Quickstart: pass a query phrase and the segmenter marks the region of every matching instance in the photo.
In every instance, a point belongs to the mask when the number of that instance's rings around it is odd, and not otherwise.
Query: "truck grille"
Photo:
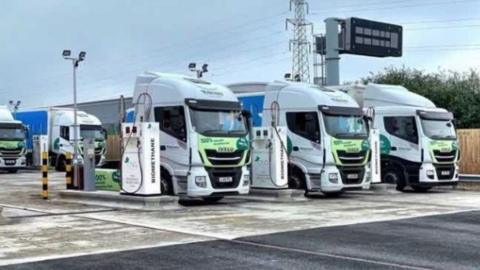
[[[0,152],[2,155],[9,156],[16,156],[20,155],[23,149],[21,148],[14,149],[10,149],[0,148]]]
[[[205,150],[205,151],[207,158],[212,165],[238,165],[242,159],[242,156],[244,152],[243,150],[239,150],[232,152],[224,153],[226,152],[219,152],[215,150]]]
[[[455,160],[456,154],[456,150],[455,150],[448,152],[442,152],[438,150],[434,150],[433,153],[435,157],[435,159],[439,162],[454,162]]]
[[[347,185],[350,184],[361,184],[364,177],[365,172],[365,168],[363,167],[338,167],[341,177],[343,184]]]
[[[364,150],[356,153],[351,153],[341,150],[337,150],[337,155],[339,159],[340,162],[344,165],[359,165],[363,163],[366,159],[368,155],[368,151]]]
[[[208,174],[211,182],[212,187],[217,189],[236,188],[239,184],[241,177],[242,173],[242,169],[241,167],[239,168],[228,169],[220,168],[206,168]],[[220,178],[224,179],[227,178],[231,178],[231,181],[228,182],[220,181]]]
[[[452,163],[452,165],[442,165],[442,166],[433,164],[436,170],[437,176],[439,180],[449,180],[453,179],[455,171],[455,167]]]

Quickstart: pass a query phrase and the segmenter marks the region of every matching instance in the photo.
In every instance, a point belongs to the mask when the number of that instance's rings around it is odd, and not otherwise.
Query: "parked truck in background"
[[[454,117],[452,113],[444,109],[436,107],[434,103],[424,97],[410,91],[402,86],[375,84],[361,85],[340,86],[332,88],[344,91],[356,99],[360,105],[366,108],[372,107],[375,111],[374,126],[380,130],[381,152],[381,169],[383,182],[396,184],[397,189],[401,191],[408,185],[417,191],[425,191],[436,185],[456,185],[458,181],[458,162],[460,154],[454,123]]]
[[[203,80],[179,75],[148,72],[137,76],[133,98],[134,110],[134,116],[131,111],[127,116],[127,121],[139,122],[143,121],[158,122],[160,127],[160,141],[161,177],[162,193],[170,195],[181,195],[191,197],[200,197],[206,200],[214,201],[219,200],[225,195],[245,194],[249,193],[250,176],[246,166],[250,159],[248,131],[240,103],[234,94],[226,87]]]
[[[275,125],[287,127],[287,150],[289,154],[289,188],[311,191],[319,191],[327,195],[336,196],[347,190],[362,189],[369,189],[370,181],[368,162],[370,157],[369,136],[368,127],[362,111],[356,102],[348,95],[340,91],[330,90],[314,85],[287,81],[289,82],[255,83],[244,83],[232,84],[227,86],[234,92],[242,103],[244,109],[251,112],[253,127],[269,127]]]
[[[27,151],[30,163],[33,161],[33,141],[35,136],[44,135],[48,136],[48,146],[51,165],[60,171],[65,171],[66,152],[73,153],[74,147],[74,111],[70,108],[60,108],[50,107],[37,109],[20,111],[16,113],[16,117],[26,125],[29,131],[29,135],[27,141]],[[78,110],[77,116],[79,143],[78,153],[82,156],[83,148],[83,138],[94,138],[95,142],[95,161],[97,166],[102,166],[105,160],[106,144],[106,135],[101,123],[97,117]]]
[[[15,120],[10,111],[6,106],[0,106],[0,170],[6,170],[11,173],[15,173],[18,169],[26,167],[26,138],[27,130],[21,121]]]

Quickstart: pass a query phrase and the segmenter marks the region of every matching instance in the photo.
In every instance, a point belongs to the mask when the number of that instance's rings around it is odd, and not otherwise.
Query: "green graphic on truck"
[[[16,149],[23,148],[25,145],[23,141],[14,141],[4,140],[0,140],[0,148],[5,149]]]
[[[354,153],[359,153],[363,151],[367,151],[368,152],[365,159],[360,163],[354,165],[363,165],[367,164],[370,147],[370,142],[366,139],[340,139],[332,138],[331,144],[332,150],[333,155],[335,159],[337,165],[345,165],[341,161],[338,156],[338,152],[341,151],[351,154]]]
[[[208,158],[207,150],[213,150],[218,153],[222,153],[226,154],[230,153],[234,153],[238,151],[242,151],[241,158],[238,164],[232,165],[235,166],[241,166],[245,165],[246,161],[247,152],[250,145],[248,137],[208,137],[198,134],[198,146],[201,157],[205,166],[210,167],[233,167],[230,165],[213,165]]]
[[[432,158],[435,163],[442,163],[437,160],[435,155],[434,152],[437,151],[441,153],[446,153],[455,152],[454,154],[456,157],[458,150],[458,144],[456,141],[446,140],[432,140],[430,143],[429,147],[430,153]],[[450,162],[443,162],[446,163],[452,163]]]

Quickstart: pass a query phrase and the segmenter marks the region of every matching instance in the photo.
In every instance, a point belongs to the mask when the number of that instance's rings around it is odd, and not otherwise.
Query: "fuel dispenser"
[[[85,138],[83,141],[83,191],[95,191],[96,189],[95,166],[96,162],[95,161],[95,143],[93,138]]]
[[[122,123],[122,142],[123,148],[121,172],[121,194],[127,195],[150,196],[161,195],[160,172],[160,150],[159,127],[158,123],[152,122],[143,122],[139,123]]]
[[[284,189],[288,188],[288,171],[287,142],[286,127],[260,127],[252,129],[252,163],[251,167],[252,173],[252,180],[251,187],[254,188],[279,189]]]

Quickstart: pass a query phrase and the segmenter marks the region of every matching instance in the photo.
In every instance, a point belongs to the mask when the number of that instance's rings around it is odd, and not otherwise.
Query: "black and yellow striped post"
[[[72,162],[72,153],[68,152],[67,152],[65,156],[66,158],[65,168],[66,174],[66,188],[69,189],[73,189],[73,185]]]
[[[42,152],[41,156],[42,158],[42,164],[41,168],[42,174],[42,197],[44,200],[48,199],[48,152]]]

